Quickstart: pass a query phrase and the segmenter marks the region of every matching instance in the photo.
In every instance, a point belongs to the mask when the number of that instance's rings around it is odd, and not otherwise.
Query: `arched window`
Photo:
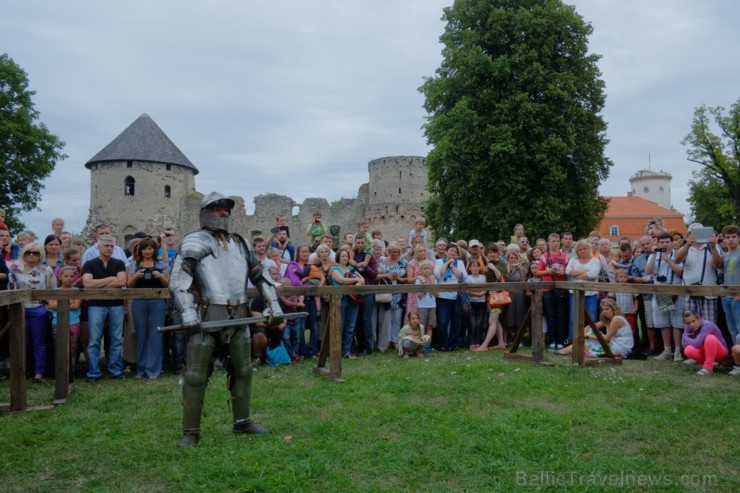
[[[170,198],[171,196],[171,188],[169,185],[165,185],[164,190],[164,194],[165,198]]]
[[[129,176],[125,178],[125,185],[124,192],[126,196],[134,196],[135,194],[135,180],[133,177]]]

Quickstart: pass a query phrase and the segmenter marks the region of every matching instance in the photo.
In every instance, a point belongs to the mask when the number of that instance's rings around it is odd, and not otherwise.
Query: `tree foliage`
[[[587,53],[587,39],[592,30],[575,11],[558,0],[456,0],[452,7],[444,8],[443,60],[434,77],[428,78],[419,89],[426,97],[424,106],[429,115],[424,128],[428,143],[433,146],[427,160],[431,197],[426,213],[436,234],[492,239],[509,236],[515,223],[524,222],[528,230],[543,233],[567,229],[578,235],[586,234],[599,223],[608,204],[597,193],[600,182],[607,178],[611,164],[604,154],[606,124],[599,114],[605,102],[604,87],[597,64],[599,56]]]
[[[35,109],[32,100],[35,91],[29,90],[27,74],[6,54],[0,54],[0,159],[2,163],[0,170],[0,205],[7,213],[6,221],[13,230],[23,226],[18,218],[21,212],[36,209],[43,187],[43,180],[51,174],[57,161],[67,157],[61,151],[65,144],[56,136],[50,133],[44,124],[38,121],[39,113]]]
[[[726,116],[724,107],[708,108],[705,104],[695,110],[690,133],[683,139],[682,144],[687,146],[687,160],[703,165],[701,169],[693,173],[694,180],[689,182],[690,192],[689,201],[695,221],[718,229],[732,222],[737,223],[740,210],[740,99],[730,107],[730,112]],[[719,135],[712,132],[712,117],[719,131]]]

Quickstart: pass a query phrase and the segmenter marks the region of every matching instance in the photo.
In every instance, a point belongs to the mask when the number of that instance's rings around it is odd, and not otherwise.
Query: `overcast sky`
[[[66,143],[67,160],[60,162],[47,180],[41,210],[22,216],[28,226],[41,235],[50,231],[50,218],[62,215],[71,232],[80,232],[88,216],[90,175],[84,164],[143,113],[147,113],[200,170],[195,183],[200,192],[215,190],[244,197],[250,214],[254,211],[253,196],[270,192],[288,195],[300,203],[307,197],[355,197],[359,186],[368,180],[367,161],[387,155],[426,155],[428,148],[421,127],[424,122],[423,97],[417,90],[425,77],[433,75],[441,60],[442,9],[453,0],[273,0],[269,2],[238,0],[130,0],[126,2],[24,1],[1,0],[0,47],[27,72],[43,122]],[[602,55],[601,68],[606,86],[607,155],[614,163],[610,177],[599,189],[603,195],[627,195],[629,177],[642,168],[671,172],[674,208],[689,213],[687,183],[697,166],[687,161],[681,140],[688,133],[695,108],[703,104],[728,107],[740,97],[740,3],[736,0],[580,0],[570,2],[593,28],[589,51]]]

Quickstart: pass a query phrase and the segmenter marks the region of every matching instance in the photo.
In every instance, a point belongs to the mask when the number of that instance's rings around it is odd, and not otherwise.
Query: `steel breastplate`
[[[204,303],[222,305],[239,305],[247,302],[246,289],[247,267],[245,252],[241,244],[230,237],[228,244],[228,251],[219,246],[213,253],[207,255],[200,259],[196,272],[196,281],[201,292]]]

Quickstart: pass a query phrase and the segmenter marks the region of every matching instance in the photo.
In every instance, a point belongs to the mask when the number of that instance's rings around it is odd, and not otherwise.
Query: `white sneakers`
[[[740,366],[734,366],[732,370],[729,373],[730,376],[740,376]]]
[[[673,352],[669,349],[665,349],[662,353],[652,359],[656,360],[669,360],[673,358]]]
[[[703,367],[698,371],[695,373],[699,376],[703,376],[710,375],[713,373],[712,371],[707,369],[704,367]]]

